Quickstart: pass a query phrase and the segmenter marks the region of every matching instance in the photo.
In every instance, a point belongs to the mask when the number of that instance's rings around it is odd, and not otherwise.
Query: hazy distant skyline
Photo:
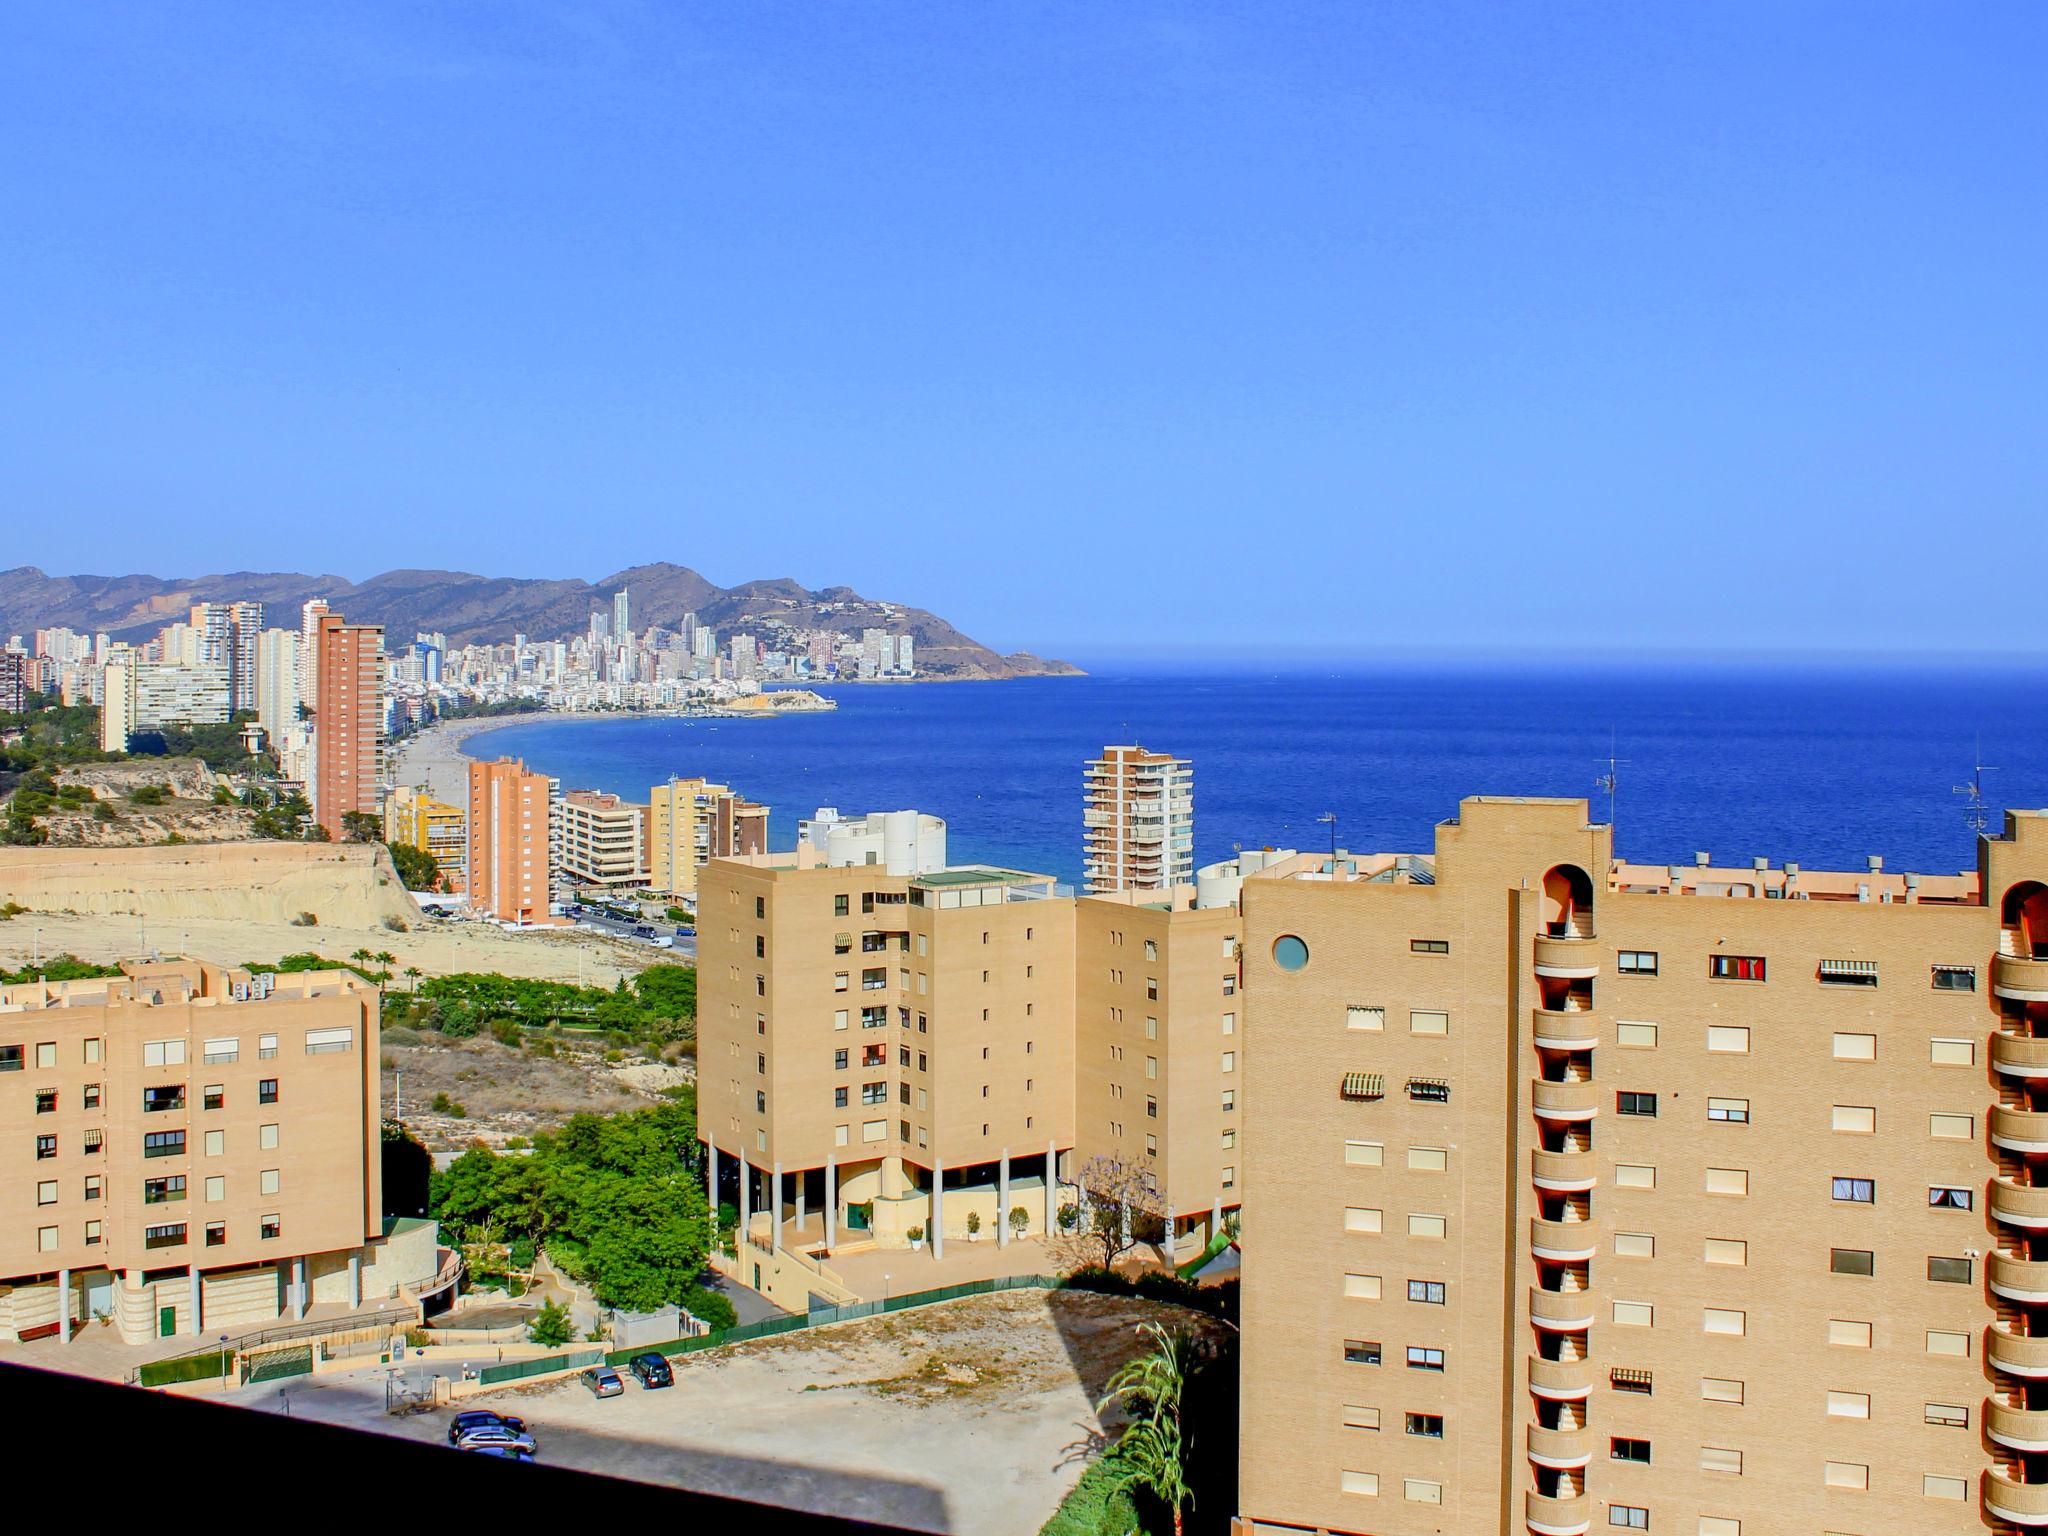
[[[1423,647],[2041,651],[2029,606],[1998,601],[2003,567],[2033,550],[2044,500],[2043,92],[2048,12],[2025,4],[1423,5],[559,6],[131,7],[82,2],[0,14],[0,336],[0,566],[172,576],[247,568],[365,575],[400,566],[584,577],[669,559],[724,583],[783,575],[928,607],[990,645],[1085,658],[1232,641],[1274,653]]]

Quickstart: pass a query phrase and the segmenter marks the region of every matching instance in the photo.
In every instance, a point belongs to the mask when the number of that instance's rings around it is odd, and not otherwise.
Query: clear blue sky
[[[1161,644],[2042,648],[2040,615],[2005,570],[2037,567],[2043,523],[2048,6],[1803,0],[1699,4],[1146,3],[117,5],[68,0],[0,13],[0,565],[179,574],[248,567],[367,574],[396,565],[588,576],[668,558],[724,581],[783,574],[928,605],[993,643],[1081,655]]]

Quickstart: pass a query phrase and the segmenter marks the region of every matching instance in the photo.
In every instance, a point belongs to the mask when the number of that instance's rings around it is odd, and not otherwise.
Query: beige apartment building
[[[544,775],[528,772],[520,759],[503,758],[488,762],[474,761],[469,767],[467,889],[471,914],[520,925],[550,924],[551,858],[550,846],[552,781]]]
[[[647,884],[655,891],[682,897],[695,897],[700,869],[710,859],[755,855],[766,852],[768,807],[750,802],[727,787],[698,778],[677,778],[651,787],[647,831]]]
[[[1105,894],[1129,889],[1164,892],[1193,882],[1193,769],[1189,761],[1133,745],[1111,745],[1084,765],[1084,877],[1089,894]]]
[[[0,1107],[11,1169],[0,1188],[0,1338],[70,1337],[63,1327],[105,1318],[130,1344],[173,1335],[214,1335],[304,1312],[315,1301],[362,1303],[434,1275],[434,1243],[383,1242],[377,989],[347,971],[267,976],[183,960],[126,964],[121,977],[0,987]]]
[[[378,813],[384,749],[383,626],[346,623],[338,614],[322,613],[315,619],[313,728],[316,746],[311,801],[315,819],[336,842],[344,838],[344,815]]]
[[[897,1247],[921,1227],[937,1253],[967,1234],[970,1212],[997,1242],[1011,1239],[1010,1211],[1025,1209],[1028,1234],[1042,1236],[1100,1158],[1137,1171],[1158,1214],[1171,1213],[1180,1248],[1197,1248],[1236,1201],[1237,909],[1196,910],[1191,887],[1149,904],[1133,896],[1076,899],[1049,876],[979,865],[893,871],[884,863],[831,864],[807,843],[790,853],[711,861],[703,870],[699,909],[699,1126],[710,1150],[715,1194],[750,1215],[772,1209],[787,1221],[818,1213],[827,1245],[866,1241]]]
[[[614,794],[590,790],[565,791],[553,809],[559,821],[556,842],[559,852],[559,874],[580,885],[608,889],[632,889],[647,885],[648,806],[626,802]]]
[[[1612,1529],[1722,1536],[1883,1536],[2048,1527],[2048,812],[2013,813],[1960,876],[1736,866],[1619,864],[1584,801],[1476,798],[1438,828],[1432,855],[1297,856],[1244,881],[1246,1172],[1253,1216],[1244,1265],[1240,1530],[1567,1535]]]

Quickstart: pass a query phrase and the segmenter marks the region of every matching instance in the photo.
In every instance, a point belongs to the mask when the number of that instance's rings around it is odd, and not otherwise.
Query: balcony
[[[1992,1293],[2010,1300],[2025,1304],[2048,1304],[2048,1262],[2015,1258],[1995,1251],[1988,1255],[1987,1279]]]
[[[2024,1452],[2048,1452],[2048,1410],[2031,1410],[2007,1407],[1994,1401],[1987,1401],[1985,1409],[1985,1431],[1992,1441],[2013,1450]]]
[[[1589,935],[1582,937],[1538,935],[1535,939],[1534,962],[1535,973],[1540,976],[1564,979],[1588,979],[1598,976],[1600,969],[1599,954]]]
[[[1574,1122],[1592,1120],[1598,1113],[1600,1090],[1590,1081],[1558,1081],[1538,1080],[1532,1083],[1532,1107],[1537,1117],[1549,1120]],[[2037,1117],[2048,1127],[2048,1115]],[[2042,1150],[2048,1151],[2048,1142],[2044,1142]]]
[[[1995,995],[2015,1001],[2048,1001],[2048,958],[2030,958],[2012,954],[2001,954],[1993,958],[1992,973],[1992,989]]]
[[[1590,1530],[1592,1503],[1585,1498],[1562,1500],[1531,1491],[1526,1494],[1526,1521],[1528,1530],[1538,1536],[1582,1536]]]
[[[2036,1037],[1999,1032],[1991,1036],[1990,1058],[1994,1069],[2004,1076],[2028,1079],[2048,1079],[2048,1037]]]
[[[1530,1240],[1534,1257],[1550,1262],[1583,1262],[1594,1257],[1597,1250],[1596,1228],[1592,1222],[1559,1222],[1532,1216],[1530,1224]]]
[[[2048,1337],[2016,1335],[1997,1325],[1987,1327],[1986,1353],[1993,1368],[2007,1374],[2031,1380],[2048,1378]]]
[[[1563,1401],[1585,1400],[1590,1396],[1593,1379],[1592,1365],[1586,1360],[1571,1361],[1551,1360],[1533,1356],[1529,1359],[1529,1382],[1532,1395],[1548,1400]]]
[[[1535,1187],[1541,1190],[1562,1193],[1578,1193],[1592,1190],[1598,1184],[1598,1161],[1594,1152],[1551,1152],[1536,1148],[1532,1155],[1532,1176]]]
[[[1990,1212],[1994,1218],[2008,1225],[2031,1230],[2048,1228],[2048,1186],[2021,1185],[2003,1178],[1995,1178],[1990,1185]]]
[[[1572,1470],[1587,1467],[1593,1455],[1594,1437],[1587,1428],[1567,1429],[1552,1429],[1531,1423],[1527,1437],[1527,1453],[1529,1461],[1544,1467],[1559,1470]]]
[[[1531,1323],[1540,1330],[1551,1332],[1583,1332],[1590,1328],[1594,1320],[1594,1305],[1590,1291],[1554,1291],[1532,1286],[1529,1293]]]
[[[1996,1146],[2020,1154],[2048,1154],[2048,1112],[2033,1111],[1995,1106],[1990,1115],[1991,1139]]]
[[[1985,1470],[1983,1481],[1983,1503],[1986,1514],[2025,1527],[2048,1527],[2048,1483],[2019,1483],[1998,1467]]]
[[[1554,1010],[1537,1007],[1532,1010],[1532,1033],[1535,1044],[1540,1048],[1567,1050],[1586,1050],[1596,1048],[1601,1042],[1595,1014],[1591,1010],[1579,1009]]]

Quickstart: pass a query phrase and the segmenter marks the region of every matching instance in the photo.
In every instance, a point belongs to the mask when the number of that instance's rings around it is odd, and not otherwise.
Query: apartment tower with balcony
[[[315,820],[337,841],[344,837],[344,817],[352,813],[377,814],[380,810],[384,741],[384,667],[383,628],[379,625],[348,624],[339,614],[323,613],[315,619],[313,732],[316,744],[311,800]]]
[[[564,793],[554,807],[559,823],[559,874],[578,885],[610,890],[639,888],[647,884],[648,806],[626,802],[614,794],[590,790],[572,790]]]
[[[1565,1535],[1619,1529],[1746,1536],[2048,1529],[2048,814],[2013,812],[1962,875],[1812,871],[1795,865],[1625,864],[1581,800],[1475,798],[1438,829],[1432,855],[1300,855],[1245,880],[1245,1176],[1257,1232],[1244,1257],[1241,1530]]]
[[[522,760],[503,758],[488,762],[472,762],[469,769],[466,882],[471,913],[522,926],[549,923],[553,861],[551,838],[553,780],[527,771]]]
[[[768,808],[745,799],[727,786],[696,778],[675,778],[650,788],[647,833],[648,884],[654,890],[678,897],[695,898],[699,871],[709,859],[759,854],[766,851]]]
[[[1127,890],[1166,891],[1193,881],[1193,771],[1189,761],[1133,745],[1110,745],[1084,766],[1084,878],[1091,895]]]

